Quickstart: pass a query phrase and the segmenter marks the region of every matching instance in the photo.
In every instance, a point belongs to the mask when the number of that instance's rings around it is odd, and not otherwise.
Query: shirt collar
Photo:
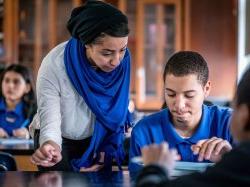
[[[192,142],[194,144],[198,142],[198,141],[203,139],[207,139],[210,133],[210,128],[211,130],[210,126],[211,126],[210,120],[209,118],[211,117],[209,113],[210,113],[210,112],[207,106],[205,105],[203,105],[202,108],[202,115],[201,119],[199,123],[199,127],[198,128],[193,135],[189,139],[188,137],[188,141]]]
[[[19,116],[23,116],[23,110],[24,104],[22,100],[21,102],[20,102],[16,105],[15,109],[10,112],[12,112],[17,115]],[[5,101],[2,97],[0,100],[0,110],[3,111],[7,111],[6,108],[7,108],[6,105]]]
[[[169,110],[167,109],[163,109],[165,110],[163,114],[164,114],[164,118],[163,116],[162,121],[163,126],[162,124],[164,130],[164,134],[166,134],[166,138],[168,143],[173,145],[174,147],[177,144],[184,142],[185,140],[179,136],[174,128],[174,126],[171,119],[171,114]]]
[[[165,133],[167,133],[168,134],[167,139],[168,142],[171,142],[176,145],[177,144],[183,143],[185,142],[189,142],[193,144],[197,143],[199,140],[203,139],[207,139],[208,135],[209,137],[210,127],[210,123],[208,123],[209,119],[209,111],[207,106],[203,105],[202,108],[202,115],[201,120],[200,120],[198,129],[195,132],[190,138],[182,138],[176,131],[173,124],[171,119],[171,115],[169,110],[167,110],[164,113],[165,116],[162,119],[162,121]]]
[[[3,98],[0,98],[0,110],[3,111],[5,110],[6,106],[6,105]]]

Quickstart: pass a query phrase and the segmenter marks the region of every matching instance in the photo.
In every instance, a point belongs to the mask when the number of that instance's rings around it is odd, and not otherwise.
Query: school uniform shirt
[[[212,167],[210,167],[204,172],[199,172],[179,177],[173,180],[169,180],[168,177],[167,171],[163,168],[157,165],[151,165],[144,168],[140,173],[137,178],[135,183],[135,187],[172,187],[170,186],[179,187],[187,186],[198,187],[220,187],[224,186],[229,187],[246,187],[250,186],[250,142],[244,142],[228,153],[227,153],[222,157],[221,161]]]
[[[14,110],[7,110],[7,107],[5,102],[3,98],[1,98],[0,101],[0,128],[2,128],[7,132],[9,136],[12,136],[13,134],[13,130],[16,129],[21,128],[23,124],[25,121],[24,107],[24,103],[23,102],[19,102],[16,106]]]
[[[66,42],[60,44],[50,51],[47,55],[43,60],[38,73],[36,88],[37,88],[38,119],[40,125],[40,134],[39,141],[40,145],[49,140],[52,140],[60,146],[61,146],[62,142],[62,137],[67,138],[73,140],[80,140],[85,139],[92,136],[93,131],[94,127],[95,117],[81,96],[77,92],[71,83],[66,72],[64,62],[64,51]]]
[[[176,131],[171,121],[171,115],[169,110],[165,109],[157,113],[148,116],[138,122],[135,126],[132,131],[130,145],[130,156],[129,169],[131,172],[135,172],[141,169],[142,165],[135,163],[131,161],[132,158],[141,155],[141,148],[146,145],[154,143],[159,144],[164,141],[168,142],[170,148],[176,148],[180,156],[182,161],[198,162],[198,155],[194,155],[191,149],[191,145],[196,144],[199,140],[211,138],[215,136],[226,140],[232,143],[232,138],[229,127],[229,123],[231,115],[232,110],[228,108],[221,107],[214,105],[210,106],[202,105],[202,115],[201,120],[198,127],[196,131],[192,136],[188,138],[184,138],[179,135]],[[206,159],[204,162],[208,162]]]

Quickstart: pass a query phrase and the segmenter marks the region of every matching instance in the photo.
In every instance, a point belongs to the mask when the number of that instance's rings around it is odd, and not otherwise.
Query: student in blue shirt
[[[234,149],[228,153],[225,154],[213,167],[209,167],[206,171],[201,173],[199,172],[179,177],[173,180],[168,179],[168,175],[175,164],[175,160],[176,155],[174,151],[169,149],[166,143],[159,145],[151,145],[147,146],[142,149],[142,156],[146,166],[139,174],[134,185],[137,187],[168,187],[173,186],[177,187],[179,186],[206,187],[211,186],[215,187],[224,186],[231,187],[240,186],[250,186],[250,158],[250,103],[250,69],[248,69],[243,76],[238,86],[234,101],[233,103],[234,109],[231,121],[231,131],[234,138],[238,143]],[[217,155],[212,153],[214,157],[221,155]]]
[[[209,94],[211,88],[211,84],[209,80],[209,72],[207,63],[201,55],[195,52],[189,51],[182,51],[173,55],[166,64],[164,72],[164,78],[165,100],[167,108],[146,117],[136,124],[132,131],[130,146],[130,156],[129,171],[137,171],[142,167],[139,164],[132,162],[132,158],[141,155],[141,148],[152,143],[159,144],[164,141],[168,142],[169,146],[176,149],[182,161],[202,162],[216,161],[211,155],[212,151],[220,152],[221,150],[226,151],[232,150],[231,149],[232,138],[229,129],[229,123],[231,114],[231,110],[228,108],[224,108],[214,105],[208,106],[203,104],[204,100]]]
[[[11,136],[22,138],[29,138],[29,133],[27,127],[34,113],[36,107],[36,103],[35,96],[33,89],[33,82],[32,75],[29,69],[21,65],[13,64],[6,68],[2,73],[1,80],[0,103],[0,138],[7,138]]]

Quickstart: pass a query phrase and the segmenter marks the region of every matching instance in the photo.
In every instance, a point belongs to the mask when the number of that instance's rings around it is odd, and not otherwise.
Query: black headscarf
[[[83,6],[73,9],[71,16],[67,24],[67,27],[70,33],[74,38],[79,39],[82,43],[86,44],[90,43],[99,35],[115,25],[123,23],[128,23],[127,17],[119,10],[113,6],[107,3],[105,3],[101,1],[87,1],[87,3]]]

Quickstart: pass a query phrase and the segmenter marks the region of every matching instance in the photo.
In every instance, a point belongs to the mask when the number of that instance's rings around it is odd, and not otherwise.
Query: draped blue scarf
[[[110,72],[106,72],[95,70],[91,65],[86,57],[84,45],[77,39],[71,38],[66,45],[64,53],[64,61],[68,77],[76,90],[81,95],[88,106],[95,115],[96,119],[94,126],[94,130],[89,147],[80,159],[73,159],[71,163],[75,171],[79,171],[80,167],[89,167],[99,161],[100,156],[100,152],[105,152],[104,164],[104,168],[110,168],[114,157],[119,167],[121,168],[121,164],[124,158],[123,142],[124,138],[124,127],[126,123],[128,123],[129,116],[128,107],[129,94],[130,72],[130,55],[127,49],[123,59],[117,68]]]

